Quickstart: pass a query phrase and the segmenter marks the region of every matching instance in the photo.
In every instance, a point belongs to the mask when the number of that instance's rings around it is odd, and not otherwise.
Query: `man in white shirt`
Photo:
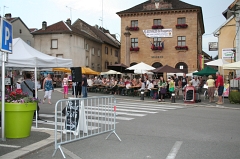
[[[199,87],[200,82],[198,78],[196,77],[198,76],[194,76],[194,79],[192,79],[191,83],[192,81],[192,86],[197,87]]]
[[[88,78],[87,81],[89,87],[93,86],[93,80],[90,78]]]

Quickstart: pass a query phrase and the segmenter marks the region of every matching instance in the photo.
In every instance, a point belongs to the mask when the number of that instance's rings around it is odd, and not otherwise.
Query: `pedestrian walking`
[[[65,74],[63,80],[62,79],[63,91],[63,98],[66,99],[68,98],[68,76],[69,75]]]
[[[51,97],[52,93],[54,90],[53,86],[53,82],[50,74],[49,73],[45,79],[44,78],[43,84],[43,88],[45,92],[44,99],[43,100],[43,104],[45,101],[47,97],[48,99],[48,103],[51,104],[52,104],[51,101]]]
[[[85,75],[82,75],[82,94],[83,98],[87,98],[87,79]]]

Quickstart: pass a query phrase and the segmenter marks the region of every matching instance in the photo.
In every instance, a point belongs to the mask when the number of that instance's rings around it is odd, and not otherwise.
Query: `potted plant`
[[[139,29],[140,28],[136,26],[134,27],[129,27],[127,28],[131,31],[138,31]]]
[[[151,49],[154,50],[163,50],[163,47],[159,46],[154,46],[156,45],[152,44]]]
[[[188,46],[175,46],[175,49],[178,50],[188,50]]]
[[[34,112],[37,108],[37,104],[39,100],[33,97],[29,97],[27,94],[20,92],[6,92],[5,101],[5,132],[6,138],[24,138],[29,136],[30,135],[32,123]],[[0,111],[1,109],[3,107],[0,107]]]
[[[186,24],[176,24],[176,28],[178,29],[183,28],[187,28],[189,26]]]
[[[138,47],[130,47],[130,51],[139,51],[141,49]]]
[[[152,29],[163,29],[165,28],[161,25],[154,25],[153,24]]]

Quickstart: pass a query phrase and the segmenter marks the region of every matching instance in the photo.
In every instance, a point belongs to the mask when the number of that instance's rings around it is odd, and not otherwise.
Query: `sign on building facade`
[[[143,30],[143,34],[144,33],[146,37],[152,38],[157,37],[173,37],[173,34],[172,29],[150,29],[146,30]]]
[[[218,42],[209,42],[209,51],[218,51]]]

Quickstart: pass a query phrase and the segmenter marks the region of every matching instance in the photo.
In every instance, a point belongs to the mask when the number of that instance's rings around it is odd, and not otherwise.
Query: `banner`
[[[209,51],[218,51],[218,42],[209,42]]]
[[[226,48],[222,49],[222,59],[234,59],[234,55],[233,48]]]
[[[144,33],[146,37],[152,38],[163,37],[171,37],[173,36],[172,29],[150,29],[146,30],[143,30],[143,34]]]

